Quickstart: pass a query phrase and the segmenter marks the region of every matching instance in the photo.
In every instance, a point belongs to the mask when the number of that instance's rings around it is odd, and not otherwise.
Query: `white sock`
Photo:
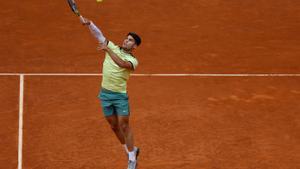
[[[136,161],[136,156],[135,151],[132,151],[128,153],[129,155],[129,160],[132,161]]]
[[[124,150],[125,148],[126,153],[130,153],[129,152],[126,144],[123,144]]]

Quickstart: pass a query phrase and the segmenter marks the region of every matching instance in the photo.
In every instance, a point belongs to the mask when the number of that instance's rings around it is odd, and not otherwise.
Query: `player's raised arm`
[[[81,16],[78,18],[80,18],[80,22],[84,25],[88,26],[90,31],[94,37],[98,40],[99,43],[106,44],[107,42],[107,41],[100,29],[91,21],[88,19]]]

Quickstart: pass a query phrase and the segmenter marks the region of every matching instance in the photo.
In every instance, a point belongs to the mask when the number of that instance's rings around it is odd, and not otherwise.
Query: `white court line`
[[[277,73],[279,74],[273,73],[263,73],[259,74],[131,74],[131,76],[135,76],[154,77],[156,76],[161,77],[192,77],[190,76],[197,77],[300,77],[300,74],[296,73],[297,74],[283,74]],[[29,76],[102,76],[102,74],[100,73],[0,73],[0,76],[22,76],[20,75]]]
[[[20,75],[20,84],[19,101],[19,130],[18,147],[18,169],[22,169],[22,156],[23,150],[22,152],[23,144],[23,110],[24,94],[24,75]]]

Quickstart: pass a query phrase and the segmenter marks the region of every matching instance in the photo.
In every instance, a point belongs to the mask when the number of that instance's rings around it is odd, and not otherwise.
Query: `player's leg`
[[[123,134],[119,127],[118,120],[117,116],[115,112],[115,107],[114,109],[113,105],[108,106],[104,106],[105,104],[103,105],[102,103],[102,107],[104,115],[111,128],[124,148],[127,154],[128,152],[128,151],[127,147],[125,143],[125,139]]]
[[[118,116],[118,121],[119,127],[124,137],[124,140],[127,146],[128,150],[129,151],[133,151],[134,149],[134,143],[132,130],[130,129],[129,122],[129,116]]]
[[[117,116],[118,115],[114,114],[110,116],[107,116],[105,117],[108,122],[109,123],[111,128],[115,134],[122,145],[126,144],[125,143],[125,139],[123,134],[120,129]]]
[[[128,164],[128,168],[126,169],[136,169],[137,165],[137,158],[139,154],[139,148],[138,148],[134,146],[134,142],[133,133],[129,125],[129,116],[118,116],[118,122],[122,133],[123,133],[125,140],[125,142],[128,148],[128,158],[129,156]]]
[[[119,126],[122,133],[123,133],[128,150],[128,158],[129,156],[128,165],[128,169],[136,169],[137,163],[137,157],[139,154],[139,148],[135,147],[134,146],[134,142],[133,133],[129,125],[129,118],[130,112],[129,107],[128,98],[127,94],[121,94],[123,95],[119,95],[119,99],[114,102],[113,104],[115,108],[118,119]]]
[[[102,110],[107,121],[110,125],[111,128],[117,137],[121,144],[125,145],[125,140],[123,135],[119,127],[118,120],[115,107],[113,105],[113,98],[112,93],[106,90],[102,89],[99,94],[98,97],[101,101],[101,104]]]
[[[124,136],[127,147],[129,152],[134,150],[133,135],[133,134],[129,126],[129,116],[130,112],[129,107],[128,98],[127,94],[123,94],[119,96],[119,99],[114,101],[113,103],[118,119],[118,123],[121,131]]]

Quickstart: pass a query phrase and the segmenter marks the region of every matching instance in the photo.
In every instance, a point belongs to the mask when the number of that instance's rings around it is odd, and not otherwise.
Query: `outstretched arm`
[[[88,26],[90,31],[94,37],[98,40],[99,43],[106,44],[107,42],[107,41],[100,29],[91,21],[88,19],[81,16],[79,17],[82,24]]]

